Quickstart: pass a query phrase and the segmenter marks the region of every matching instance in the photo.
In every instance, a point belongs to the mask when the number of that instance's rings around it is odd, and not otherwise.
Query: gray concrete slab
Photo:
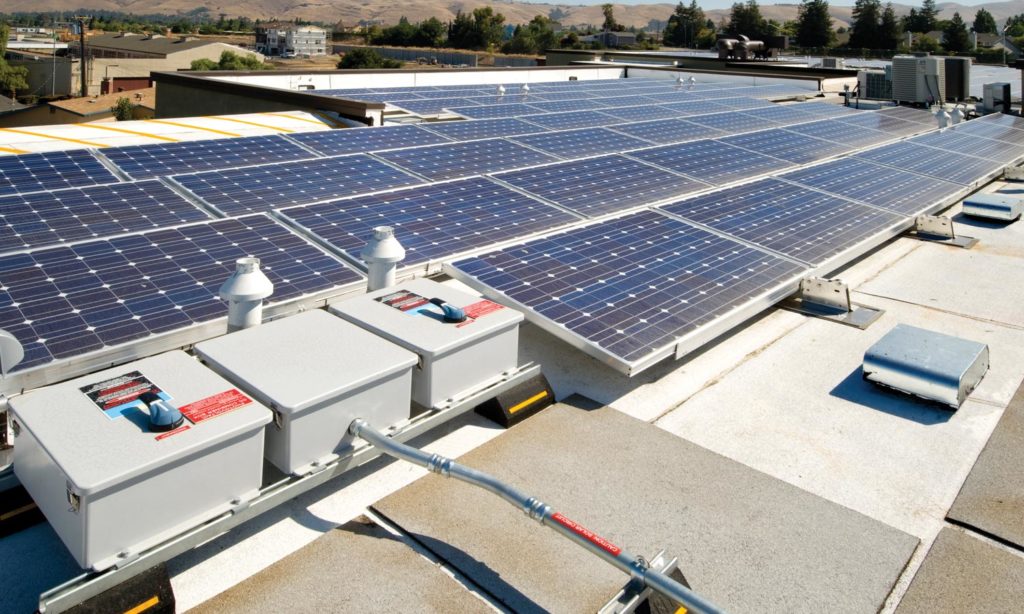
[[[919,542],[916,538],[841,506],[829,502],[609,408],[589,410],[560,403],[460,458],[465,464],[498,476],[632,553],[650,557],[662,547],[680,559],[682,569],[693,588],[730,612],[877,612]],[[374,508],[514,611],[583,612],[600,608],[622,585],[627,577],[531,520],[495,496],[468,485],[432,474],[376,503]]]
[[[949,518],[1024,548],[1024,386],[1022,386],[1009,405],[962,487],[948,514]]]
[[[346,523],[255,575],[189,611],[197,614],[235,612],[277,614],[283,612],[333,612],[406,611],[410,609],[425,612],[494,612],[489,606],[398,537],[363,518]]]
[[[957,528],[944,528],[932,546],[897,610],[897,614],[932,614],[936,612],[976,612],[988,614],[1016,614],[1021,612],[1024,601],[1024,558],[1021,554],[983,540],[976,536]]]

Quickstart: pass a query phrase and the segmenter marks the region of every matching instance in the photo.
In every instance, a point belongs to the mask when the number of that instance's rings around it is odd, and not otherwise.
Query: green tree
[[[128,97],[119,97],[115,103],[110,109],[116,121],[128,121],[133,119],[133,111],[135,106]]]
[[[356,48],[346,52],[336,66],[340,69],[388,69],[401,68],[403,64],[396,60],[385,58],[376,51],[368,48]]]
[[[691,5],[687,6],[680,2],[669,19],[663,34],[663,40],[665,44],[675,46],[694,47],[706,25],[706,16],[695,0],[691,0]]]
[[[192,62],[190,68],[197,71],[226,70],[240,71],[243,70],[255,70],[272,69],[273,66],[266,64],[255,56],[248,54],[237,54],[232,51],[223,51],[218,62],[214,62],[208,59],[200,59]]]
[[[922,34],[915,39],[912,49],[915,51],[928,52],[935,53],[941,50],[939,43],[939,41],[932,37]]]
[[[995,20],[992,14],[982,7],[977,10],[972,26],[973,31],[977,33],[985,33],[998,34],[998,29]]]
[[[734,36],[745,35],[753,39],[759,39],[769,34],[767,21],[761,14],[757,0],[749,0],[745,3],[736,3],[732,5],[729,21],[725,29],[727,33]]]
[[[16,97],[17,91],[28,88],[28,68],[12,66],[6,62],[5,57],[6,49],[10,31],[9,26],[5,23],[0,23],[0,91],[8,93],[12,99]]]
[[[610,3],[606,3],[601,6],[603,15],[604,15],[603,30],[608,31],[619,31],[623,29],[616,21],[614,15],[614,6]]]
[[[558,39],[554,31],[552,22],[549,18],[542,15],[536,15],[528,24],[516,27],[512,38],[502,46],[502,51],[506,53],[533,54],[538,54],[547,49],[554,48],[558,45]]]
[[[922,6],[919,13],[921,21],[922,32],[930,32],[938,28],[938,16],[939,12],[937,8],[934,0],[923,0]]]
[[[891,2],[888,2],[883,12],[879,29],[879,42],[882,49],[894,50],[898,48],[903,39],[903,33],[900,22],[896,16],[894,8]]]
[[[804,0],[799,9],[799,17],[797,22],[796,33],[797,43],[803,47],[830,47],[835,39],[827,0]]]
[[[958,12],[955,12],[953,17],[947,26],[944,30],[944,47],[949,52],[964,52],[970,50],[970,42],[966,25]]]
[[[432,17],[418,24],[416,33],[414,39],[414,44],[418,46],[431,47],[439,47],[444,44],[446,35],[446,27],[439,19]]]
[[[881,15],[881,5],[880,0],[856,0],[852,14],[851,33],[848,47],[866,49],[881,49],[882,45],[879,34]]]

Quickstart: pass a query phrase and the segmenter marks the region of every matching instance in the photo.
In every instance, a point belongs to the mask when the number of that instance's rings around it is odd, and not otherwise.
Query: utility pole
[[[81,97],[88,97],[87,63],[86,44],[86,22],[89,18],[85,16],[76,16],[75,19],[79,25],[80,35],[81,89]]]

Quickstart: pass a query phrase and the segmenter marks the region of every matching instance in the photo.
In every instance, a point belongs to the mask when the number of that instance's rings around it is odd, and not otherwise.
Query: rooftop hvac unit
[[[983,85],[983,111],[986,113],[998,112],[1009,113],[1011,101],[1011,87],[1009,83],[987,83]]]
[[[825,57],[822,58],[821,67],[829,69],[841,69],[845,68],[845,63],[844,59],[840,58],[835,58]]]
[[[970,95],[970,79],[972,63],[972,57],[945,57],[945,95],[947,101],[964,101],[969,99]]]
[[[940,103],[945,100],[945,58],[937,57],[917,57],[904,55],[894,57],[892,63],[892,97],[894,101],[921,104],[929,104]]]
[[[892,85],[886,70],[861,70],[858,74],[858,82],[860,97],[863,98],[881,100],[892,100]]]

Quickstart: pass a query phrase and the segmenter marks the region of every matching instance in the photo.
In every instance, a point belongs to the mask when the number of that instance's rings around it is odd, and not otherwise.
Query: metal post
[[[386,454],[422,467],[445,477],[452,477],[491,492],[522,511],[532,519],[547,527],[656,591],[693,612],[711,614],[721,612],[719,608],[668,576],[650,568],[643,559],[631,554],[562,515],[543,502],[522,492],[490,475],[459,464],[448,458],[420,450],[395,441],[375,430],[362,419],[356,419],[350,425],[349,432],[356,437],[360,437]]]
[[[80,68],[81,76],[81,97],[88,97],[88,91],[86,47],[86,17],[75,17],[79,24],[80,32],[80,60],[81,64]]]

